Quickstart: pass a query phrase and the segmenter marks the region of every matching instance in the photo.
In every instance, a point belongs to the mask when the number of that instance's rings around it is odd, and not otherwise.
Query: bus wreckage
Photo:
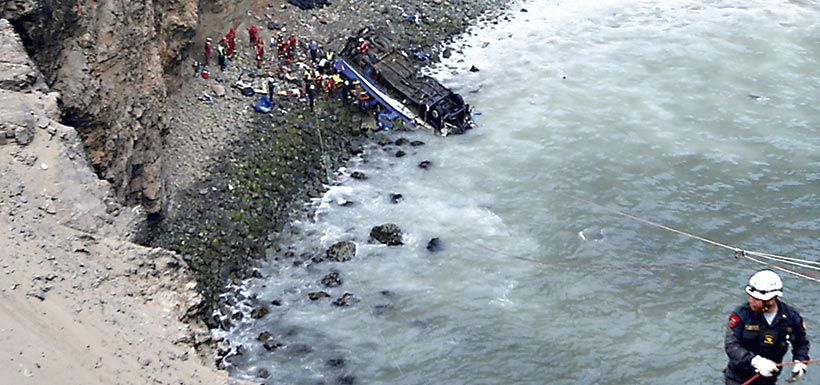
[[[450,90],[431,77],[419,74],[404,52],[393,47],[389,39],[383,36],[367,37],[367,29],[360,31],[359,36],[349,38],[338,59],[332,64],[336,70],[358,85],[363,93],[359,99],[364,106],[371,106],[376,109],[376,122],[382,128],[392,128],[394,120],[399,119],[418,128],[422,128],[439,135],[460,134],[473,127],[469,105],[465,104],[463,98]]]

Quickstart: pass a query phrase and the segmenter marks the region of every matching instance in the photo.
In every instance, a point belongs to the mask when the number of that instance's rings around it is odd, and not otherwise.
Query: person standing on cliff
[[[264,55],[264,45],[261,40],[258,40],[256,44],[256,63],[257,69],[261,69],[262,64],[265,58]]]
[[[790,345],[794,362],[788,382],[796,381],[806,373],[810,345],[806,331],[806,324],[799,312],[778,298],[782,296],[783,284],[781,279],[773,270],[761,270],[751,277],[745,291],[748,295],[748,301],[737,308],[730,314],[725,339],[725,350],[730,362],[724,370],[725,385],[739,385],[752,378],[757,372],[761,377],[752,382],[756,385],[774,385],[777,381],[781,363]]]
[[[207,37],[204,46],[204,63],[207,67],[210,63],[211,51],[212,53],[211,45],[212,39],[209,37]]]
[[[226,63],[227,45],[226,38],[223,36],[220,40],[217,48],[218,50],[218,61],[220,69],[223,72],[226,68]]]
[[[254,24],[248,29],[249,38],[249,42],[252,48],[255,48],[258,40],[259,40],[259,31],[258,27]]]
[[[311,41],[311,42],[308,46],[311,61],[315,63],[317,61],[318,57],[318,46],[315,40],[313,41]]]
[[[233,59],[235,51],[235,30],[232,26],[226,36],[227,44],[227,56],[232,59]]]

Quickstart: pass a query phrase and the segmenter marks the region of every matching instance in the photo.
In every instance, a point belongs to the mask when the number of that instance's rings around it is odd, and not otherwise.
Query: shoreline
[[[211,80],[196,78],[184,67],[180,72],[186,79],[170,103],[188,118],[183,130],[168,133],[168,153],[179,153],[167,166],[167,180],[184,182],[169,188],[168,216],[144,234],[143,243],[171,249],[183,256],[192,266],[199,282],[203,284],[207,305],[201,308],[200,315],[211,328],[231,328],[230,318],[212,316],[215,309],[225,312],[236,293],[226,296],[225,286],[259,274],[254,265],[266,257],[266,250],[276,246],[276,234],[291,222],[309,216],[305,203],[320,196],[332,181],[332,175],[367,143],[387,141],[380,134],[369,130],[369,117],[349,109],[340,100],[317,98],[315,114],[310,112],[304,98],[276,97],[278,112],[258,114],[248,107],[255,98],[244,97],[230,85],[237,77],[260,83],[271,73],[277,80],[277,91],[300,86],[301,71],[296,63],[284,74],[268,66],[258,72],[251,64],[251,56],[243,39],[250,24],[269,19],[300,39],[301,48],[294,62],[310,63],[303,42],[314,40],[328,49],[339,50],[350,35],[359,29],[364,21],[371,21],[370,27],[388,34],[407,51],[419,49],[429,52],[436,61],[447,42],[477,23],[491,20],[508,9],[510,2],[487,0],[457,0],[439,14],[429,13],[432,8],[441,6],[418,1],[397,3],[340,1],[326,7],[305,11],[289,5],[285,7],[265,7],[262,15],[252,10],[240,19],[227,18],[236,21],[238,59],[229,63],[225,73],[211,65]],[[226,89],[226,95],[212,104],[193,100],[198,96],[213,92],[215,83]],[[409,21],[405,9],[416,7],[417,22]],[[208,148],[209,142],[202,137],[217,137],[218,148]],[[265,42],[277,32],[262,28],[262,37]],[[222,15],[237,15],[236,10],[224,9]],[[234,120],[227,119],[218,111],[226,111]],[[416,61],[419,69],[430,62]],[[246,1],[236,6],[242,7],[255,1]],[[379,19],[384,25],[373,24]]]
[[[333,174],[366,144],[384,140],[379,133],[363,132],[363,117],[346,110],[339,100],[318,101],[316,115],[309,114],[305,101],[284,98],[277,101],[285,112],[261,116],[249,109],[250,100],[229,86],[238,72],[229,69],[220,82],[194,79],[185,63],[179,66],[180,87],[169,97],[169,132],[165,133],[166,168],[162,177],[167,194],[166,217],[157,231],[168,231],[164,238],[146,233],[146,212],[141,208],[120,206],[124,186],[102,180],[89,165],[89,155],[79,131],[60,123],[67,114],[58,107],[59,94],[51,93],[17,37],[13,48],[4,43],[2,50],[22,55],[30,74],[26,84],[9,89],[3,82],[0,97],[16,101],[0,111],[3,119],[29,113],[36,120],[20,124],[37,127],[29,144],[0,143],[3,156],[0,202],[0,222],[9,232],[0,242],[4,252],[0,280],[0,337],[16,348],[4,351],[0,357],[14,368],[14,383],[141,384],[151,380],[166,383],[237,384],[257,383],[229,378],[221,360],[236,349],[216,336],[211,329],[231,326],[213,315],[215,310],[229,309],[232,301],[244,301],[226,286],[259,273],[252,266],[265,258],[267,249],[277,245],[276,234],[294,221],[309,215],[306,202],[321,195],[332,180]],[[422,47],[437,57],[442,44],[480,20],[491,20],[494,6],[504,11],[508,1],[468,0],[421,2],[336,1],[329,7],[305,12],[280,0],[273,3],[247,0],[233,6],[257,6],[266,11],[246,16],[263,27],[262,21],[275,19],[303,40],[314,39],[337,51],[364,20],[382,23],[407,47]],[[214,84],[224,87],[218,118],[211,105],[199,100],[203,93],[216,94]],[[418,24],[405,18],[401,7],[416,7]],[[447,7],[446,17],[425,19],[434,7]],[[3,34],[15,33],[8,23],[1,24]],[[210,28],[223,29],[203,23],[196,36]],[[199,44],[195,39],[191,56],[195,57]],[[291,81],[279,79],[284,90]],[[160,200],[150,200],[151,211]],[[271,32],[262,27],[266,39]]]

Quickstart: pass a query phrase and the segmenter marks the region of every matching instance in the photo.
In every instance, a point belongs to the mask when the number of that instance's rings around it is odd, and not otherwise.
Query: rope
[[[740,257],[751,261],[755,263],[767,266],[787,273],[805,279],[820,283],[820,279],[811,276],[807,273],[798,272],[794,270],[769,263],[751,257],[751,255],[770,260],[799,266],[815,270],[820,270],[820,269],[810,265],[820,265],[820,262],[791,258],[767,253],[752,251],[748,251],[686,232],[651,221],[601,205],[595,202],[572,195],[559,191],[554,191],[557,193],[572,199],[592,205],[614,214],[618,215],[658,228],[723,248],[734,251],[736,257]]]
[[[748,385],[758,379],[758,378],[762,376],[758,373],[745,382],[741,385]],[[798,362],[787,362],[783,363],[779,363],[775,365],[779,367],[780,367],[788,365],[794,365]],[[816,363],[820,362],[820,360],[808,360],[804,361],[799,361],[806,364],[811,363]]]

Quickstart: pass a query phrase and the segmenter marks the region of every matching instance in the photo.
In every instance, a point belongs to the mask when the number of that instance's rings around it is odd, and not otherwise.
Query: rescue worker
[[[227,55],[229,58],[233,59],[235,51],[235,30],[232,26],[226,36],[227,44]]]
[[[252,48],[255,48],[259,37],[259,31],[258,27],[254,24],[252,24],[250,28],[248,30],[249,38],[249,42]]]
[[[207,37],[204,46],[204,63],[206,66],[210,64],[210,59],[212,50],[211,45],[212,39],[209,37]]]
[[[309,106],[311,112],[314,112],[314,101],[316,88],[314,83],[312,82],[306,82],[305,88],[305,92],[308,100]]]
[[[317,61],[318,55],[318,46],[315,40],[313,41],[311,41],[311,42],[308,46],[311,61],[315,63]]]
[[[797,363],[791,366],[791,375],[787,382],[796,381],[806,373],[807,365],[803,361],[808,361],[810,344],[806,334],[806,323],[795,309],[778,299],[782,294],[783,284],[781,279],[773,270],[763,270],[752,275],[745,290],[748,295],[748,301],[734,310],[729,317],[725,340],[725,349],[729,362],[724,372],[726,385],[740,385],[752,378],[757,372],[761,376],[752,383],[756,385],[772,385],[776,383],[780,368],[776,365],[782,362],[790,343],[792,347],[792,357]]]
[[[289,61],[293,60],[293,55],[295,52],[297,48],[298,41],[296,37],[292,35],[286,39],[286,52],[287,60]]]
[[[266,79],[267,87],[267,93],[268,97],[271,101],[275,100],[273,99],[274,89],[274,79],[270,76]]]
[[[258,40],[256,46],[256,55],[257,69],[261,69],[263,61],[264,61],[264,46],[261,40]]]
[[[278,33],[276,39],[277,59],[281,61],[284,58],[285,54],[285,41],[281,34],[282,33]]]
[[[362,38],[358,39],[359,44],[358,49],[360,54],[365,55],[367,55],[369,51],[369,43]]]
[[[221,71],[225,71],[226,67],[226,62],[227,44],[225,36],[221,37],[221,38],[217,48],[218,52],[218,60],[219,66]]]

